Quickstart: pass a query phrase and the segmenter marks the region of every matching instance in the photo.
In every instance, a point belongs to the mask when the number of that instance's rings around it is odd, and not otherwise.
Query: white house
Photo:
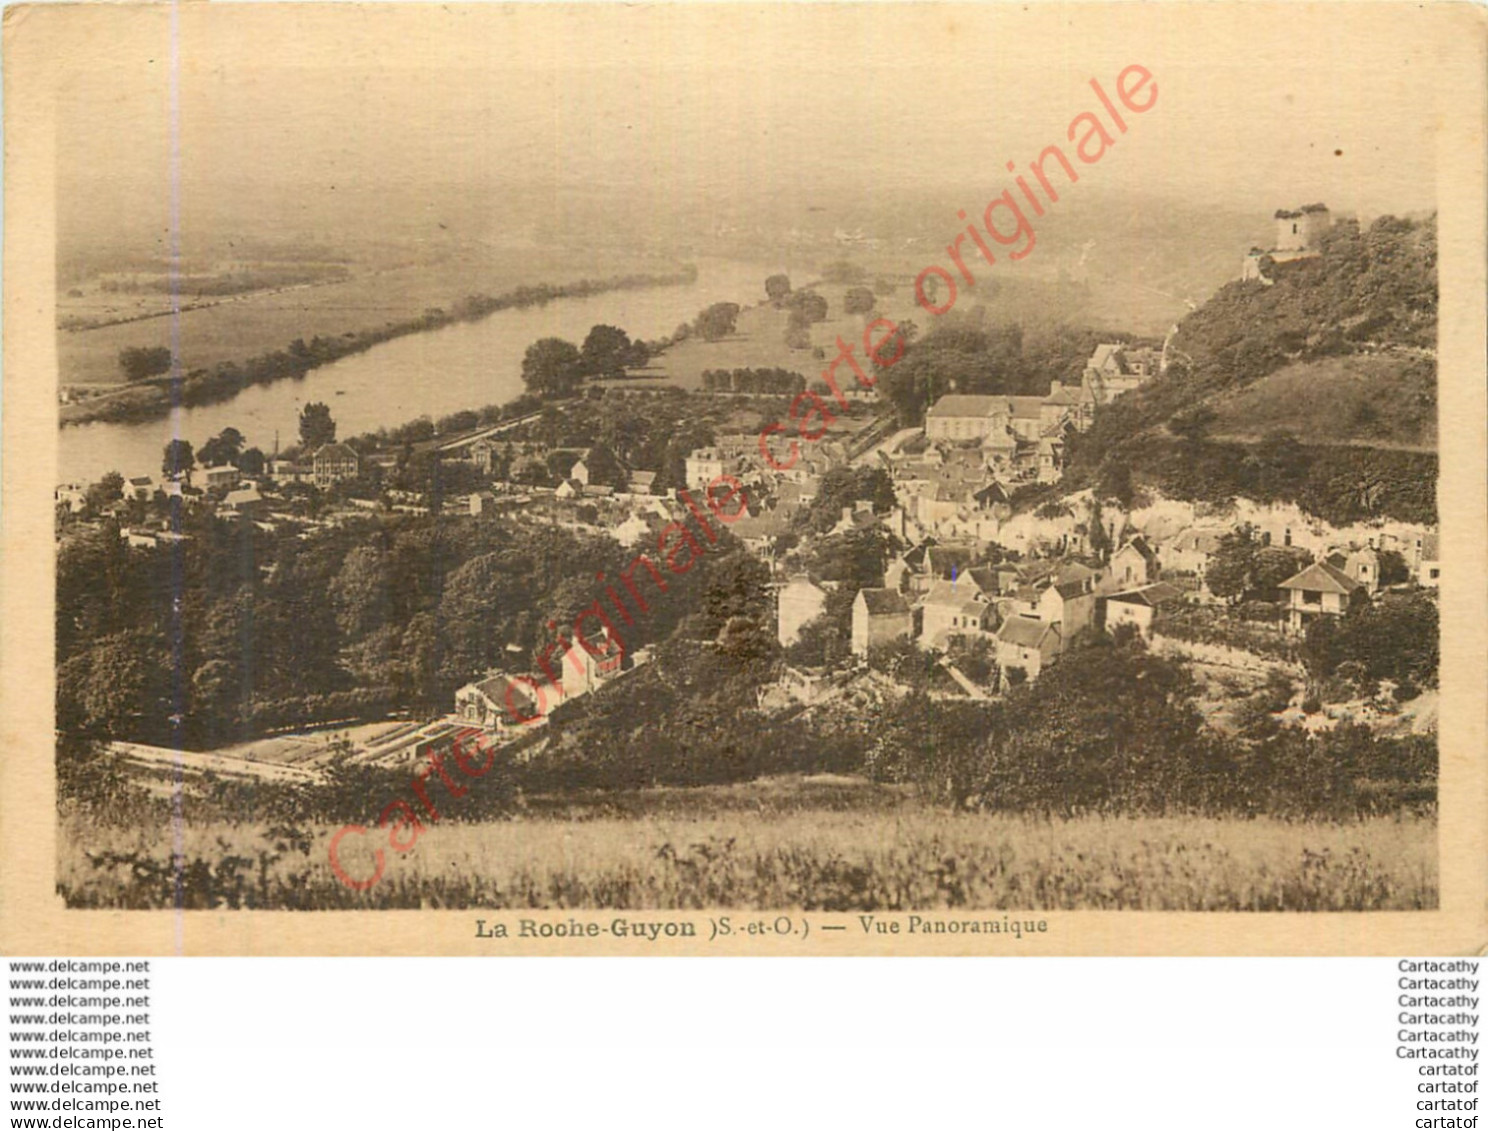
[[[954,636],[979,634],[984,631],[993,611],[991,603],[982,593],[976,583],[969,578],[956,581],[937,580],[933,583],[920,604],[921,615],[920,644],[925,647],[943,647]]]
[[[825,611],[827,592],[805,576],[797,576],[790,579],[779,591],[777,601],[777,638],[782,647],[788,647],[799,640],[802,627]]]
[[[1062,636],[1057,626],[1028,617],[1014,616],[1004,621],[997,634],[997,662],[1001,671],[1004,685],[1008,684],[1007,673],[1011,668],[1020,668],[1031,683],[1040,673],[1057,659],[1062,646]]]
[[[1181,602],[1183,594],[1175,587],[1163,581],[1134,590],[1115,594],[1105,598],[1105,628],[1107,632],[1113,632],[1123,625],[1133,625],[1144,638],[1150,638],[1155,617],[1160,609]]]
[[[1422,586],[1434,588],[1440,585],[1440,539],[1438,533],[1433,532],[1425,535],[1422,541],[1418,574],[1418,581]]]

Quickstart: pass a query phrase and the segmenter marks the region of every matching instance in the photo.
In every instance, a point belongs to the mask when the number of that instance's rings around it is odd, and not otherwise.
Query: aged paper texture
[[[1464,4],[822,5],[91,5],[10,7],[5,14],[4,484],[0,579],[0,942],[12,954],[1467,954],[1488,946],[1485,760],[1485,18]]]

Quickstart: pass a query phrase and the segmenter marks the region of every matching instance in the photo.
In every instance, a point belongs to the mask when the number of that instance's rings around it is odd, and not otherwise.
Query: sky
[[[1152,193],[1265,212],[1318,200],[1367,215],[1435,206],[1436,59],[1451,46],[1420,35],[1411,10],[1382,7],[1154,5],[1082,6],[809,4],[775,8],[687,5],[651,7],[249,6],[73,10],[57,66],[59,191],[65,207],[102,215],[158,213],[176,152],[185,193],[196,206],[248,217],[290,201],[334,213],[336,200],[375,200],[406,209],[426,186],[471,191],[473,201],[560,191],[641,202],[654,212],[788,196],[870,200],[885,193],[1007,184],[1006,161],[1026,165],[1045,145],[1061,142],[1074,115],[1098,107],[1090,79],[1113,91],[1120,71],[1136,63],[1152,72],[1159,97],[1087,176],[1104,190]],[[1348,51],[1336,49],[1346,24]]]

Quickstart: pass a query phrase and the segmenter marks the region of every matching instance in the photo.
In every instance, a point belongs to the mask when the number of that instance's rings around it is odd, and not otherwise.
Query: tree
[[[328,444],[335,442],[336,436],[336,426],[328,406],[322,402],[311,402],[302,409],[299,418],[299,433],[302,446],[309,454]]]
[[[529,391],[540,396],[551,398],[569,396],[576,392],[583,378],[583,359],[579,348],[568,341],[550,336],[533,343],[526,351],[522,365],[522,377]]]
[[[785,301],[785,306],[792,311],[792,324],[808,325],[826,320],[829,313],[829,306],[824,296],[808,289],[792,292]]]
[[[1102,563],[1108,561],[1113,547],[1105,524],[1100,501],[1098,497],[1094,500],[1090,516],[1087,537],[1090,550]]]
[[[851,656],[851,625],[852,605],[857,590],[843,587],[829,591],[823,613],[802,626],[798,640],[785,651],[788,662],[813,667],[835,667],[848,661]]]
[[[245,439],[236,428],[228,427],[205,443],[197,454],[203,466],[213,467],[231,464],[236,466]]]
[[[170,479],[188,478],[195,465],[195,459],[192,444],[188,441],[178,438],[172,440],[165,446],[162,463],[162,473]]]
[[[1386,587],[1406,582],[1410,576],[1410,570],[1403,556],[1397,550],[1383,549],[1376,552],[1379,562],[1379,585]]]
[[[120,473],[112,471],[87,488],[85,499],[88,508],[92,513],[97,513],[123,497],[124,478]]]
[[[765,290],[770,301],[778,306],[792,290],[789,278],[786,274],[780,273],[769,276],[765,281]]]
[[[886,563],[892,551],[890,536],[881,525],[875,525],[816,540],[809,548],[808,563],[811,572],[825,581],[836,581],[848,592],[854,594],[858,588],[882,586]]]
[[[624,330],[608,325],[595,325],[588,333],[581,350],[583,370],[586,375],[604,378],[618,378],[624,376],[626,366],[631,362],[634,346],[629,336]]]
[[[354,641],[379,628],[389,619],[390,568],[385,554],[377,545],[360,545],[352,548],[345,558],[340,570],[329,586],[329,595],[339,627],[348,641]]]
[[[626,369],[642,369],[649,365],[651,358],[651,349],[645,341],[636,340],[631,343],[629,351],[623,363]]]
[[[876,303],[876,299],[872,290],[863,286],[855,286],[847,290],[843,299],[843,310],[849,314],[865,314],[872,311]]]
[[[707,341],[714,342],[734,333],[740,308],[738,304],[729,302],[714,303],[701,311],[695,320],[696,332]]]
[[[128,381],[137,381],[169,372],[174,358],[169,347],[131,347],[121,350],[118,356],[119,365]]]
[[[892,479],[882,467],[867,467],[857,468],[837,467],[829,470],[823,475],[817,493],[805,515],[805,522],[811,530],[817,533],[825,533],[837,525],[844,509],[851,509],[858,501],[870,501],[875,513],[883,513],[893,508],[896,500]]]
[[[1279,596],[1279,586],[1310,563],[1312,558],[1309,552],[1299,547],[1262,547],[1255,553],[1248,588],[1259,600],[1276,601]]]
[[[74,691],[87,728],[117,737],[133,736],[137,738],[158,737],[171,701],[172,680],[170,663],[158,641],[142,636],[118,636],[96,643],[86,655],[86,675]]]
[[[606,444],[594,444],[584,458],[590,484],[618,488],[623,487],[626,482],[626,473],[612,450]]]
[[[1252,585],[1260,545],[1255,536],[1254,526],[1246,524],[1220,537],[1218,546],[1206,566],[1205,583],[1214,596],[1233,601],[1241,597]]]

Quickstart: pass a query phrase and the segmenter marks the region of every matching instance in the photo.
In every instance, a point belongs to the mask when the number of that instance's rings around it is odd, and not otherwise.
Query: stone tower
[[[1280,210],[1276,212],[1277,234],[1274,251],[1312,251],[1317,249],[1322,235],[1331,226],[1331,216],[1325,204],[1318,203],[1305,206],[1295,211]]]

